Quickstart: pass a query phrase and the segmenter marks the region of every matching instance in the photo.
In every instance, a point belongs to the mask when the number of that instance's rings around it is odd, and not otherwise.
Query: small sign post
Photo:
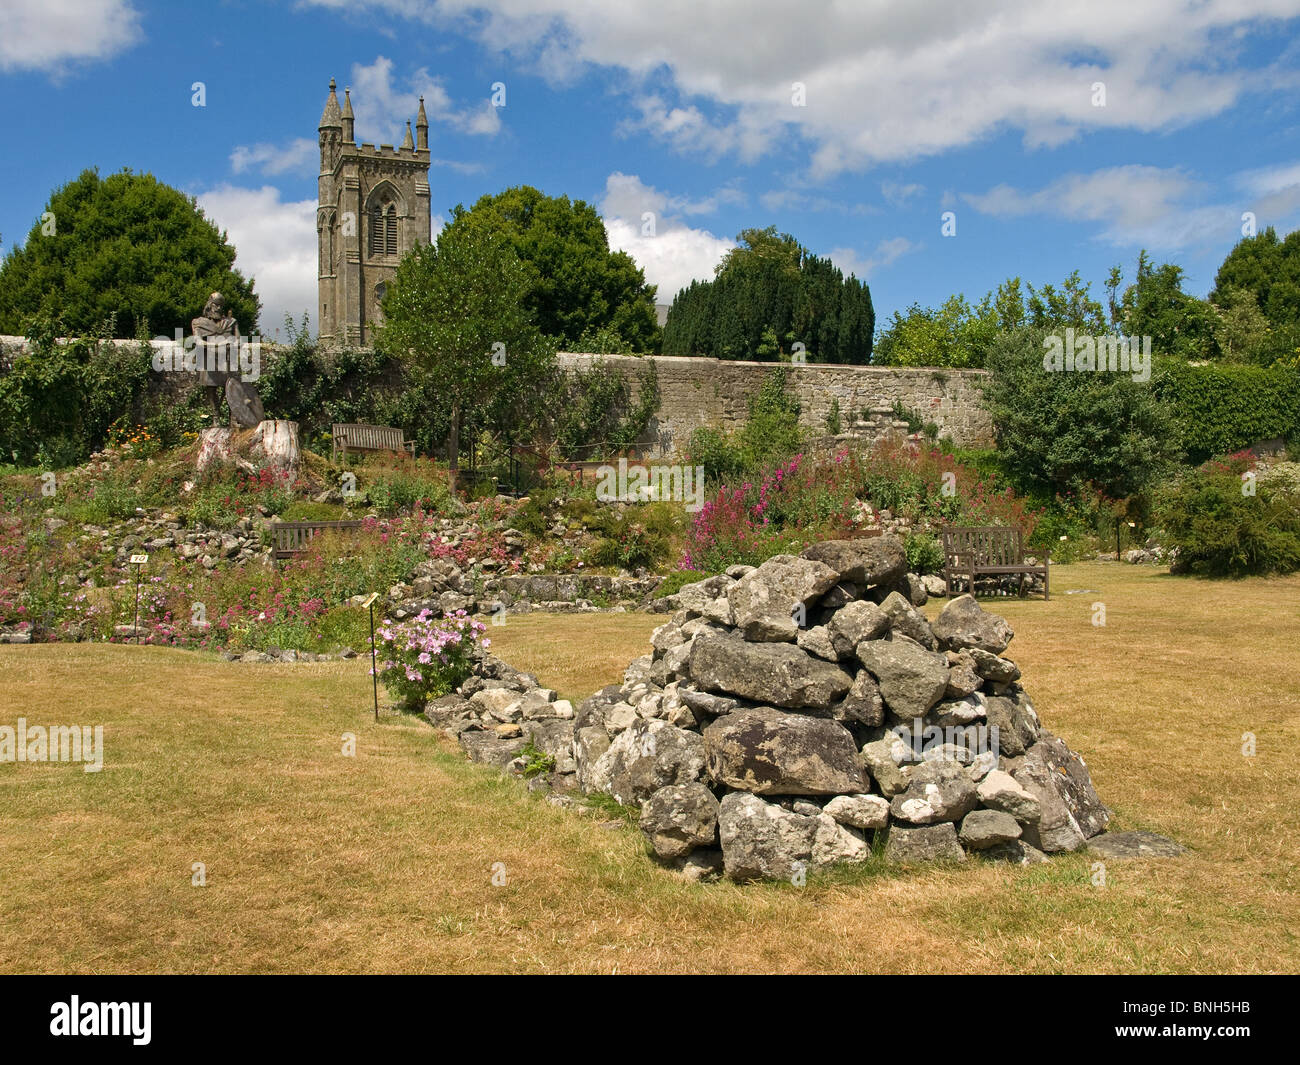
[[[136,580],[135,613],[132,627],[136,638],[137,645],[140,643],[138,626],[139,606],[140,584],[143,567],[147,564],[149,556],[146,552],[139,554],[132,554],[129,559],[129,564],[135,566],[137,575]]]
[[[372,684],[374,699],[374,713],[375,721],[378,722],[379,718],[377,694],[377,679],[374,612],[374,604],[378,597],[378,593],[372,593],[362,604],[369,608],[370,629],[372,657]]]

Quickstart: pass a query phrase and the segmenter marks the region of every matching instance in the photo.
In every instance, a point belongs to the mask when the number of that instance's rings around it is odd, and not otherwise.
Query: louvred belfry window
[[[374,256],[385,255],[396,256],[398,249],[396,205],[391,203],[376,203],[371,212],[368,246],[369,255]]]

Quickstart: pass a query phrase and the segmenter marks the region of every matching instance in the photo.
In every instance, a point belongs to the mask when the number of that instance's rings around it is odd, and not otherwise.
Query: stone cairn
[[[866,860],[879,839],[889,861],[966,860],[969,854],[1023,864],[1045,861],[1047,854],[1077,850],[1105,831],[1111,814],[1098,798],[1083,760],[1042,726],[1013,661],[1001,656],[1014,635],[1009,625],[966,594],[949,601],[932,625],[917,608],[927,601],[924,581],[907,571],[903,546],[895,537],[815,543],[798,556],[782,555],[683,587],[676,595],[677,612],[652,634],[653,653],[631,662],[623,680],[586,699],[577,709],[490,655],[462,690],[430,706],[429,719],[455,736],[472,758],[520,774],[539,750],[555,760],[552,770],[529,781],[561,805],[576,805],[575,792],[602,793],[641,809],[640,826],[657,858],[695,880],[724,873],[733,880],[796,879],[812,868]]]

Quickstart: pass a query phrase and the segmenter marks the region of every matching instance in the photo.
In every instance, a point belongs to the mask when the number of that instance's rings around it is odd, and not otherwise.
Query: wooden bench
[[[1045,601],[1049,598],[1049,558],[1046,553],[1041,563],[1026,563],[1022,530],[1010,527],[946,527],[941,531],[945,561],[943,572],[946,594],[951,597],[957,580],[965,578],[968,592],[974,596],[976,578],[981,575],[994,576],[1020,575],[1019,593],[1022,597],[1026,594],[1025,577],[1042,575]]]
[[[305,551],[310,540],[321,531],[358,528],[364,524],[362,520],[340,520],[336,521],[298,521],[274,523],[271,527],[273,534],[273,559],[281,559],[290,558]]]
[[[400,428],[363,424],[332,424],[332,449],[331,462],[335,461],[336,456],[340,450],[346,463],[348,450],[370,452],[383,451],[414,454],[414,442],[403,440],[403,432]]]

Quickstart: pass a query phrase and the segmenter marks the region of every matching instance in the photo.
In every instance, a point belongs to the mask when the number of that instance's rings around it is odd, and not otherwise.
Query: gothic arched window
[[[397,220],[397,207],[391,200],[379,200],[371,207],[368,247],[369,256],[395,256],[398,251]]]

